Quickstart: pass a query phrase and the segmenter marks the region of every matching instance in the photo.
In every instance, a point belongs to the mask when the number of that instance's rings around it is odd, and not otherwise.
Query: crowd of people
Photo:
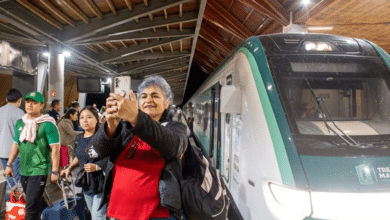
[[[0,137],[4,140],[0,144],[0,155],[5,174],[11,184],[15,184],[10,177],[15,177],[16,181],[20,181],[26,196],[26,220],[39,218],[39,212],[43,193],[47,179],[54,183],[58,182],[59,176],[63,175],[66,179],[75,167],[80,167],[77,185],[82,188],[84,198],[93,219],[163,219],[182,219],[182,212],[179,183],[172,170],[181,168],[180,159],[187,147],[187,127],[182,123],[172,120],[173,116],[170,112],[173,96],[171,89],[167,82],[162,77],[148,77],[138,87],[138,97],[131,91],[128,99],[111,92],[100,112],[95,105],[85,107],[80,110],[80,104],[74,101],[61,117],[62,103],[58,100],[52,100],[49,111],[44,111],[46,103],[42,94],[36,91],[31,92],[24,96],[16,89],[9,90],[6,96],[7,104],[0,108]],[[25,102],[25,113],[19,108],[23,98]]]

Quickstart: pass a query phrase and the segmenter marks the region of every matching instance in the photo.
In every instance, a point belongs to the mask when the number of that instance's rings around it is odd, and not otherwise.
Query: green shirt
[[[34,143],[31,143],[26,141],[20,142],[19,137],[25,125],[21,119],[16,122],[15,128],[15,133],[14,142],[18,144],[20,155],[19,154],[20,162],[20,174],[24,176],[28,176],[47,175],[50,173],[51,157],[50,156],[51,150],[49,145],[55,144],[59,144],[59,136],[58,131],[56,127],[53,123],[49,122],[44,122],[40,124],[38,129]]]

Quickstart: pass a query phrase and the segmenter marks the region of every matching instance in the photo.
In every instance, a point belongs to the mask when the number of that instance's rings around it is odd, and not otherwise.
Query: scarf
[[[52,122],[55,126],[56,124],[56,123],[54,119],[50,116],[46,114],[42,115],[39,117],[35,119],[30,119],[26,116],[28,115],[26,113],[22,118],[23,121],[25,125],[20,135],[19,140],[21,142],[25,141],[25,140],[33,144],[36,138],[36,134],[38,129],[38,124],[45,122]]]

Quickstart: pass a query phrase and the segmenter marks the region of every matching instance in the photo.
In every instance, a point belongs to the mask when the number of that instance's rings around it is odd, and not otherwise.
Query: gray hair
[[[146,89],[152,86],[159,88],[163,92],[165,100],[169,101],[169,106],[172,104],[173,100],[173,94],[170,86],[166,81],[165,79],[159,76],[151,76],[153,77],[148,77],[144,79],[142,83],[138,86],[138,101],[141,93]]]

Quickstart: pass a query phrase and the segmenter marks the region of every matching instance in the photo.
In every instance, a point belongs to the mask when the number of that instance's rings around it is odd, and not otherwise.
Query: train
[[[251,37],[242,42],[218,67],[207,79],[197,91],[183,106],[187,120],[193,111],[192,134],[195,140],[209,157],[213,166],[219,170],[232,202],[232,207],[238,211],[240,219],[250,220],[255,219],[303,219],[307,220],[322,219],[390,219],[388,208],[390,201],[390,56],[377,45],[367,40],[325,34],[303,33],[286,33]]]

